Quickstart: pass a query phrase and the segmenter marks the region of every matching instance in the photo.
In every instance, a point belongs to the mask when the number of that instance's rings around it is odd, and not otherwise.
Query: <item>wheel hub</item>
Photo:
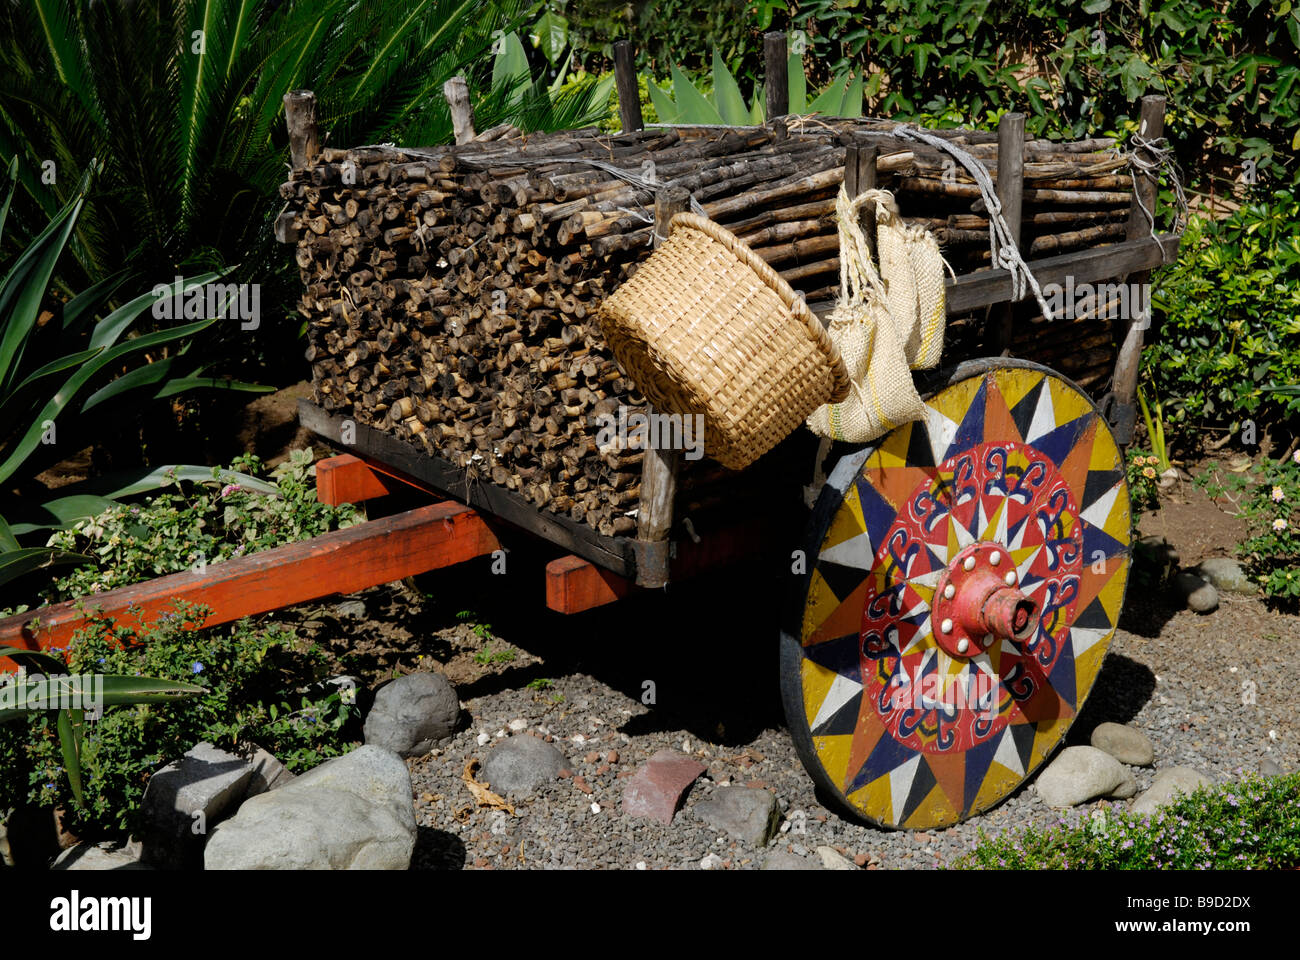
[[[938,578],[932,617],[935,639],[939,646],[952,657],[966,659],[976,656],[999,640],[1023,641],[1032,635],[1037,624],[1038,605],[1018,589],[1019,580],[1012,558],[1001,544],[986,541],[972,544],[960,551]]]

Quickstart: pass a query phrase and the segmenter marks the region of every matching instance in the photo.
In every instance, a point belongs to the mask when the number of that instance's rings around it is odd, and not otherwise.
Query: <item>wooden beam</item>
[[[99,611],[134,629],[168,611],[176,600],[208,607],[211,611],[202,626],[213,626],[340,593],[348,593],[487,555],[500,548],[497,538],[477,511],[449,501],[333,531],[305,541],[211,564],[197,571],[187,571],[28,612],[0,620],[0,644],[33,649],[64,648],[76,630],[85,625],[86,609]]]
[[[336,506],[345,503],[356,503],[385,496],[394,491],[400,484],[373,469],[361,459],[352,455],[345,454],[319,461],[316,466],[317,499],[323,503]]]
[[[789,114],[788,56],[786,34],[780,31],[771,31],[764,34],[765,90],[766,120],[770,121]]]
[[[1145,330],[1150,321],[1149,315],[1143,317],[1131,316],[1119,350],[1112,382],[1112,425],[1115,429],[1117,443],[1125,444],[1131,441],[1136,414],[1134,404]],[[1139,172],[1134,176],[1134,195],[1126,228],[1128,242],[1149,241],[1153,226],[1143,208],[1155,218],[1159,184],[1155,175],[1146,175]],[[1140,106],[1139,134],[1150,141],[1163,137],[1165,102],[1163,95],[1143,96]],[[1131,284],[1147,284],[1150,280],[1150,267],[1133,271],[1126,280]],[[1141,156],[1149,162],[1153,159],[1149,153],[1139,148]]]
[[[467,83],[464,77],[457,75],[447,80],[443,85],[442,92],[450,110],[456,144],[463,144],[475,139],[474,118]]]
[[[314,92],[307,90],[293,90],[283,95],[286,123],[290,140],[291,162],[294,171],[299,171],[313,165],[320,151],[319,131],[317,123],[317,101]]]
[[[672,525],[678,473],[682,451],[649,447],[645,450],[638,510],[637,539],[642,546],[638,555],[636,583],[646,587],[659,587],[668,583],[670,546],[669,541]],[[667,240],[671,218],[689,207],[689,192],[681,187],[668,187],[657,192],[655,203],[654,247]],[[647,404],[646,415],[653,418],[653,409]]]
[[[1019,250],[1021,244],[1025,138],[1024,133],[1025,115],[1020,113],[1006,113],[1000,119],[998,129],[998,173],[995,189],[1011,239]],[[1009,356],[1015,306],[1009,302],[990,308],[986,329],[988,353]]]
[[[858,134],[847,147],[844,174],[845,191],[852,200],[865,191],[876,188],[878,173],[877,162],[880,150],[879,145],[869,142]],[[873,206],[861,218],[864,232],[873,261],[878,262],[875,211]]]
[[[632,582],[627,579],[576,556],[570,555],[551,561],[546,568],[546,603],[548,608],[564,614],[573,614],[614,602],[624,597],[634,589]]]
[[[643,129],[644,125],[639,97],[639,90],[636,73],[634,51],[630,42],[622,39],[614,44],[615,82],[618,98],[621,124],[624,132],[638,131]]]

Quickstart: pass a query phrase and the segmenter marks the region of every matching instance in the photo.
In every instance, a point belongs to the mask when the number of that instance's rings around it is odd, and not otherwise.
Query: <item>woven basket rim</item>
[[[827,402],[833,403],[843,401],[850,393],[851,383],[846,366],[825,328],[806,303],[780,275],[745,243],[724,227],[710,219],[684,211],[673,216],[669,224],[669,234],[678,227],[687,227],[702,232],[721,245],[752,269],[766,285],[779,295],[786,305],[802,323],[815,347],[824,355],[831,368],[833,387],[831,395]]]

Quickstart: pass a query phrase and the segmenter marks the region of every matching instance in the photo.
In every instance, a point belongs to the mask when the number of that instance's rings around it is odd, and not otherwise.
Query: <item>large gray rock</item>
[[[1121,762],[1136,766],[1150,766],[1154,760],[1154,747],[1147,736],[1135,728],[1111,722],[1100,723],[1093,731],[1090,740],[1092,746],[1103,751]]]
[[[235,816],[215,829],[203,854],[206,869],[408,869],[417,833],[410,776],[404,761],[393,752],[367,744],[346,755],[327,762],[283,786],[245,801]]]
[[[140,863],[127,847],[111,843],[103,843],[95,845],[82,843],[65,850],[52,864],[51,869],[59,871],[116,870],[147,870],[151,868]]]
[[[430,751],[435,743],[453,735],[461,708],[455,689],[443,675],[429,672],[417,672],[397,679],[379,689],[364,724],[365,743],[391,750],[405,757],[420,756]]]
[[[713,829],[724,832],[745,843],[757,847],[765,846],[779,826],[779,808],[776,797],[767,790],[742,787],[726,787],[716,790],[712,796],[695,804],[694,811],[699,818]]]
[[[280,761],[262,747],[253,744],[246,756],[253,769],[245,791],[246,798],[258,795],[282,786],[292,781],[296,777]]]
[[[481,773],[483,778],[495,792],[523,798],[529,796],[544,784],[556,780],[560,772],[568,766],[566,759],[554,746],[530,734],[505,738],[489,753],[483,763]]]
[[[1256,585],[1252,583],[1240,564],[1235,559],[1224,557],[1206,558],[1195,568],[1195,572],[1215,586],[1220,592],[1224,592],[1253,595],[1257,592]]]
[[[1145,815],[1153,813],[1160,807],[1172,802],[1178,794],[1192,794],[1198,787],[1212,785],[1212,781],[1193,768],[1176,766],[1159,770],[1150,787],[1133,801],[1131,811],[1136,814]]]
[[[817,847],[815,852],[821,860],[824,870],[853,870],[857,869],[854,864],[832,847],[824,845]]]
[[[1190,609],[1199,613],[1209,613],[1216,609],[1219,602],[1218,593],[1215,586],[1193,572],[1181,571],[1174,580],[1174,589]]]
[[[1129,799],[1135,796],[1138,791],[1138,784],[1135,776],[1131,771],[1125,768],[1125,779],[1107,795],[1109,798],[1118,799]]]
[[[205,839],[223,814],[243,797],[253,773],[253,766],[242,758],[217,748],[212,743],[200,742],[180,759],[165,766],[150,778],[141,804],[145,825],[141,839],[141,860],[151,866],[173,869],[196,865]]]
[[[1277,762],[1270,758],[1264,758],[1259,765],[1259,774],[1265,777],[1275,777],[1284,775],[1284,770]]]
[[[1095,798],[1108,795],[1124,783],[1128,771],[1114,758],[1097,748],[1086,746],[1072,746],[1064,749],[1037,777],[1035,786],[1040,798],[1051,807],[1073,807]]]

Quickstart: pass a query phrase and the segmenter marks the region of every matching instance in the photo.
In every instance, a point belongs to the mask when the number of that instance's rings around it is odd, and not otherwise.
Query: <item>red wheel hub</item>
[[[953,657],[970,658],[978,655],[999,639],[1019,641],[1032,636],[1036,624],[1037,604],[1020,591],[1015,565],[1006,549],[998,543],[976,542],[960,551],[939,577],[932,610],[934,635],[939,646]]]

